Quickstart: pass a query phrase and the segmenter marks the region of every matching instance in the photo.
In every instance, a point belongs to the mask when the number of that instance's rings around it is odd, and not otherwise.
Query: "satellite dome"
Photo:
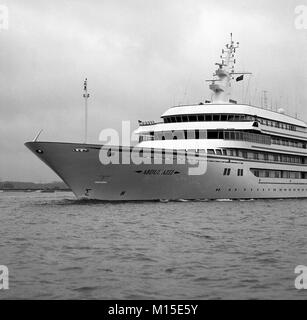
[[[286,113],[284,109],[283,108],[279,108],[278,111],[278,113],[283,114],[285,114]]]

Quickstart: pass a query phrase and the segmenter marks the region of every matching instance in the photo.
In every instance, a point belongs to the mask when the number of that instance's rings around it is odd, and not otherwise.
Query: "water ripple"
[[[0,251],[1,264],[8,265],[10,272],[10,290],[0,292],[0,298],[33,299],[233,299],[304,299],[303,295],[294,289],[294,269],[296,265],[307,264],[306,242],[307,200],[208,201],[168,202],[124,202],[114,203],[94,201],[77,201],[71,193],[42,194],[38,193],[0,193],[1,236]]]

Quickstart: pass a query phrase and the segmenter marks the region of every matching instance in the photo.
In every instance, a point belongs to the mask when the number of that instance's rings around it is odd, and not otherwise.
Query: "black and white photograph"
[[[103,300],[109,303],[103,314],[114,319],[123,316],[127,319],[165,316],[194,318],[203,312],[200,302],[211,300],[307,300],[307,0],[87,0],[0,0],[0,300]],[[150,307],[136,306],[135,301],[151,301]]]

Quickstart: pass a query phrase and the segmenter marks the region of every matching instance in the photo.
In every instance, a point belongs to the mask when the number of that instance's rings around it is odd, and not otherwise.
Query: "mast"
[[[88,114],[88,105],[87,101],[90,95],[88,94],[87,89],[87,77],[84,82],[84,92],[83,97],[85,100],[85,120],[84,131],[85,129],[84,136],[84,143],[87,143],[87,134],[88,128],[87,130]]]
[[[234,66],[236,62],[235,55],[236,49],[240,48],[239,47],[239,42],[234,43],[232,36],[232,33],[230,33],[230,43],[226,44],[224,49],[222,49],[221,62],[214,64],[218,66],[218,68],[213,75],[214,79],[205,81],[210,82],[209,88],[213,91],[212,102],[215,103],[229,103],[229,100],[231,92],[231,80],[233,80],[233,75],[242,75],[235,80],[239,81],[243,79],[243,74],[252,74],[243,72],[237,73],[234,72]]]

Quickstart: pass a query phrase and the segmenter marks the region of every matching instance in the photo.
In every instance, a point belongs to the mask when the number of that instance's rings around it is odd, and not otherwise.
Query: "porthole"
[[[43,150],[39,149],[38,149],[35,151],[39,154],[43,154]]]
[[[77,152],[88,152],[89,150],[85,148],[76,148],[72,151]]]

